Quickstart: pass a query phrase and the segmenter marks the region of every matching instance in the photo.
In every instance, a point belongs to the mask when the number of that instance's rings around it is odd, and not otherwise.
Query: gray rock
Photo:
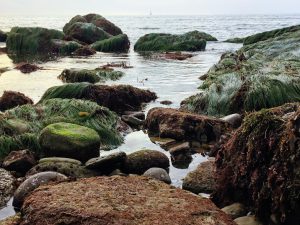
[[[80,166],[83,164],[78,160],[68,158],[58,157],[50,157],[48,158],[43,158],[39,160],[39,164],[47,162],[49,163],[52,162],[54,163],[59,162],[69,163],[74,164]]]
[[[242,120],[242,116],[239,114],[233,114],[226,116],[220,119],[230,124],[233,128],[237,128],[240,127],[241,124],[243,119]]]
[[[148,177],[152,177],[153,178],[164,182],[168,184],[171,184],[171,179],[169,175],[165,169],[159,168],[151,168],[147,170],[143,175]]]
[[[124,115],[121,117],[122,121],[123,121],[130,125],[131,126],[136,127],[140,126],[144,124],[144,121],[137,118],[131,115]]]
[[[223,211],[227,214],[231,216],[232,219],[237,219],[235,218],[246,216],[247,214],[247,209],[243,204],[239,203],[236,203],[232,204],[221,209]]]
[[[5,158],[2,167],[10,171],[15,171],[23,175],[37,163],[33,154],[33,153],[28,150],[22,150],[18,151],[14,151],[10,152],[8,156]]]
[[[25,180],[18,188],[15,193],[14,196],[13,202],[13,206],[17,208],[21,208],[22,205],[26,196],[32,192],[32,191],[38,187],[43,184],[46,184],[52,182],[63,181],[68,180],[66,176],[62,174],[54,172],[43,172],[34,175]]]
[[[254,216],[243,216],[245,217],[240,217],[234,220],[234,222],[238,225],[262,225],[264,224],[260,221]]]
[[[0,209],[5,206],[13,194],[15,187],[15,178],[7,171],[1,168],[0,169]]]

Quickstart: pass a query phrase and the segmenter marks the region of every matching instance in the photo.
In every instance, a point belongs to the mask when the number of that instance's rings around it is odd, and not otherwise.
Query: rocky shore
[[[82,70],[67,68],[57,75],[61,81],[67,83],[49,88],[36,104],[22,93],[6,90],[0,100],[0,211],[12,197],[12,204],[18,214],[0,221],[0,225],[123,224],[234,225],[297,225],[299,221],[300,201],[300,106],[299,27],[295,26],[230,41],[245,43],[237,52],[223,54],[220,61],[200,78],[204,81],[200,93],[183,101],[180,109],[168,108],[153,108],[145,113],[145,105],[159,97],[155,92],[126,85],[113,85],[99,84],[109,80],[115,80],[125,76],[125,65],[118,66],[120,71],[112,69],[113,65]],[[14,59],[42,55],[48,58],[72,55],[87,57],[97,52],[128,52],[130,44],[128,37],[121,29],[100,15],[89,14],[85,16],[76,16],[59,31],[43,28],[14,27],[8,34],[0,32],[0,41],[6,41],[8,55]],[[181,35],[151,33],[140,38],[133,48],[140,54],[162,55],[170,60],[184,60],[187,54],[177,51],[204,51],[207,41],[218,41],[210,35],[197,30]],[[142,130],[165,151],[146,148],[137,149],[133,152],[116,151],[129,133]],[[195,154],[202,154],[206,158],[183,178],[182,188],[175,188],[169,174],[170,166],[182,169],[187,168]],[[27,72],[42,68],[23,62],[19,68]],[[112,154],[102,154],[113,149]],[[168,106],[170,101],[163,101]]]

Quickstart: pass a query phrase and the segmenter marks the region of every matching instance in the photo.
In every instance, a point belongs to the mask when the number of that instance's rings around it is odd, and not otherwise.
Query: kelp
[[[0,159],[7,155],[10,151],[28,148],[40,154],[41,152],[37,140],[40,131],[49,124],[60,122],[66,122],[80,125],[88,127],[98,132],[101,140],[101,144],[110,147],[116,146],[122,143],[122,138],[116,128],[117,124],[119,120],[117,115],[106,108],[100,106],[94,102],[71,99],[50,99],[39,103],[34,106],[30,105],[26,105],[14,108],[14,109],[6,111],[0,118]],[[11,126],[7,126],[10,120],[18,120],[18,123],[12,130]],[[16,132],[19,130],[26,126],[26,133]]]
[[[130,43],[127,35],[125,34],[119,34],[121,35],[114,36],[108,39],[100,41],[98,41],[92,44],[91,47],[93,49],[100,52],[128,52],[128,51],[130,47]]]

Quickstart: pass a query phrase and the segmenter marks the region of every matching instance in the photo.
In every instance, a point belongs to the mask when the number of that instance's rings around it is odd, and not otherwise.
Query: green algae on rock
[[[224,54],[218,64],[212,67],[205,76],[205,80],[200,88],[202,92],[183,101],[182,108],[192,112],[217,116],[224,116],[234,113],[240,113],[278,106],[290,102],[295,102],[300,101],[300,69],[299,52],[300,30],[293,32],[287,32],[279,36],[245,46],[236,52]]]
[[[155,33],[147,34],[140,38],[136,43],[133,50],[140,52],[145,51],[204,51],[206,46],[206,41],[216,41],[216,39],[210,35],[203,32],[196,31],[192,31],[181,35],[176,35],[160,33]]]
[[[4,32],[0,30],[0,42],[6,42],[7,37],[7,33]]]
[[[299,211],[300,209],[300,189],[299,185],[300,179],[300,150],[299,146],[300,140],[300,103],[290,103],[279,107],[262,110],[248,115],[241,126],[221,149],[218,154],[216,162],[217,168],[217,189],[213,196],[213,201],[222,207],[235,202],[240,202],[250,207],[263,221],[267,222],[272,214],[283,224],[296,224],[300,219]]]
[[[104,40],[98,41],[92,44],[91,47],[93,49],[100,52],[128,52],[128,51],[130,47],[130,42],[127,35],[125,34],[119,34],[121,35],[114,36],[110,38]]]

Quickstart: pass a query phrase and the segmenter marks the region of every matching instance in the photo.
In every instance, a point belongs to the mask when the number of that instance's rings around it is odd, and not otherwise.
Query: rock
[[[28,150],[23,150],[19,151],[14,151],[10,152],[8,156],[4,159],[2,166],[6,169],[10,171],[15,171],[23,175],[37,163],[33,154],[33,153]]]
[[[69,41],[57,39],[52,39],[51,42],[53,45],[53,51],[58,54],[61,55],[71,55],[75,54],[76,51],[78,51],[83,48],[81,44],[75,41]]]
[[[221,134],[228,130],[228,125],[223,121],[218,119],[212,118],[205,116],[182,112],[175,109],[167,108],[152,108],[148,113],[147,118],[145,124],[145,128],[147,128],[150,135],[157,136],[164,138],[170,138],[174,139],[178,141],[187,140],[195,140],[200,142],[203,144],[211,142],[218,140]]]
[[[164,182],[168,184],[171,184],[171,179],[169,175],[165,169],[159,168],[151,168],[149,169],[143,174],[144,176],[153,178]]]
[[[128,176],[128,175],[123,173],[120,169],[117,169],[113,171],[108,175],[111,176]]]
[[[96,54],[96,51],[86,46],[82,47],[76,50],[72,53],[72,55],[77,56],[90,56]]]
[[[70,160],[60,161],[59,160],[53,161],[55,160],[45,161],[44,159],[44,162],[40,163],[31,169],[30,169],[26,175],[28,177],[38,173],[51,171],[53,172],[57,172],[71,178],[86,178],[95,176],[99,175],[99,174],[85,168],[85,167],[72,162],[67,162]]]
[[[90,159],[99,155],[100,142],[100,138],[97,132],[94,130],[86,127],[68,123],[55,123],[48,126],[42,130],[39,137],[39,141],[40,145],[43,150],[45,155],[52,157],[54,156],[59,157],[64,157],[76,159],[85,162]]]
[[[206,46],[206,41],[215,41],[215,38],[203,32],[193,31],[180,35],[165,34],[155,33],[147,34],[140,38],[136,43],[133,50],[140,52],[145,51],[166,51],[164,52],[173,51],[204,51]]]
[[[68,158],[56,157],[50,157],[48,158],[43,158],[39,160],[39,164],[46,163],[55,163],[60,162],[74,164],[80,166],[83,164],[78,160]]]
[[[22,225],[35,225],[50,224],[56,224],[58,220],[62,224],[76,224],[80,225],[97,224],[141,224],[148,225],[152,224],[163,225],[176,225],[183,224],[190,225],[194,224],[203,225],[234,225],[234,222],[223,212],[214,206],[210,200],[198,197],[181,190],[173,188],[168,185],[150,178],[134,176],[125,177],[117,176],[112,177],[99,177],[79,180],[79,181],[41,187],[36,190],[27,198],[22,208],[22,214],[25,219]]]
[[[189,141],[184,143],[177,143],[172,145],[168,150],[170,152],[171,156],[172,165],[176,168],[183,169],[187,169],[192,161],[192,154]]]
[[[165,150],[167,150],[167,151],[172,147],[177,144],[177,141],[173,139],[168,138],[164,138],[149,136],[151,137],[149,137],[152,142],[158,145]]]
[[[171,147],[169,150],[170,154],[173,155],[186,154],[190,153],[190,143],[188,142],[183,142],[185,143],[180,143],[176,145]]]
[[[167,156],[165,154],[158,151],[152,150],[142,150],[135,152],[128,155],[124,165],[124,171],[127,173],[137,174],[141,175],[142,174],[149,169],[155,167],[166,169],[169,167],[169,160]]]
[[[122,167],[126,159],[126,153],[122,152],[116,152],[118,153],[113,153],[109,155],[97,158],[90,159],[90,160],[85,163],[86,168],[97,171],[107,174],[111,173],[113,171]]]
[[[7,36],[8,35],[4,32],[0,30],[0,42],[6,42]]]
[[[12,136],[15,135],[20,135],[24,133],[30,132],[31,128],[30,128],[29,124],[21,120],[17,119],[7,119],[9,120],[4,120],[1,125],[2,129],[4,129],[7,134]]]
[[[16,69],[21,71],[21,72],[26,74],[34,72],[40,69],[42,69],[42,68],[32,64],[28,63],[22,63],[18,64],[15,68]]]
[[[15,178],[7,171],[1,168],[0,169],[0,209],[2,209],[7,203],[13,194],[13,193],[15,189]]]
[[[300,196],[294,194],[300,192],[300,188],[298,184],[300,181],[299,169],[300,161],[299,157],[300,150],[299,146],[300,134],[299,130],[300,118],[300,103],[291,103],[276,108],[266,109],[246,115],[242,125],[222,147],[218,152],[216,159],[217,171],[217,188],[212,198],[218,206],[223,207],[234,202],[239,202],[249,206],[251,211],[264,222],[269,220],[272,214],[284,224],[296,224],[296,221],[300,221],[299,208],[300,210]]]
[[[9,33],[7,37],[6,44],[7,50],[9,54],[42,54],[55,53],[55,46],[52,42],[52,39],[61,39],[65,36],[61,31],[50,29],[43,28],[39,27],[13,27]]]
[[[234,128],[238,128],[242,123],[243,118],[242,117],[240,114],[233,114],[226,116],[220,119],[228,123]]]
[[[16,215],[9,217],[4,220],[2,220],[0,221],[0,225],[19,225],[21,222],[21,216],[20,214],[16,214]]]
[[[198,114],[205,114],[220,117],[236,113],[243,114],[246,112],[258,111],[264,108],[270,108],[282,105],[291,102],[298,102],[300,98],[300,63],[296,60],[300,57],[296,53],[300,48],[298,44],[300,40],[300,25],[297,29],[287,28],[280,31],[274,31],[269,34],[258,34],[253,40],[254,44],[247,44],[236,52],[223,54],[219,62],[211,68],[205,76],[207,78],[199,88],[201,92],[185,100],[181,104],[181,109]]]
[[[145,116],[146,117],[144,112],[139,112],[129,111],[125,111],[124,114],[130,116],[132,116],[141,120],[145,120]]]
[[[63,31],[68,36],[73,38],[79,41],[87,44],[91,44],[97,41],[107,39],[112,36],[110,35],[100,28],[91,23],[76,22]]]
[[[19,92],[9,91],[4,91],[4,92],[0,99],[0,110],[3,111],[14,108],[14,107],[29,104],[33,104],[33,102],[30,98]]]
[[[165,101],[161,101],[160,104],[165,105],[169,105],[173,104],[173,102],[168,100],[163,100]]]
[[[71,21],[65,25],[63,29],[66,34],[67,31],[72,25],[73,24],[77,22],[87,23],[91,23],[100,28],[109,34],[115,36],[121,34],[122,34],[122,30],[114,24],[103,17],[99,15],[95,14],[87,14],[89,15],[82,16],[78,15],[71,19]]]
[[[16,208],[21,208],[24,201],[26,197],[27,196],[35,189],[42,185],[52,182],[56,182],[63,181],[67,180],[67,177],[59,173],[53,172],[42,172],[29,177],[20,185],[14,194],[13,205]]]
[[[88,100],[93,101],[102,106],[106,107],[115,112],[121,114],[125,111],[133,111],[140,110],[143,103],[147,103],[157,98],[156,94],[148,90],[144,90],[127,85],[117,85],[113,86],[101,85],[92,85],[84,84],[78,83],[80,84],[70,84],[61,86],[53,87],[47,90],[43,96],[41,101],[54,98],[71,98],[84,99]],[[72,92],[69,91],[72,89]]]
[[[60,79],[64,82],[69,83],[84,82],[95,83],[99,82],[103,82],[107,80],[117,80],[122,77],[125,73],[118,71],[110,71],[97,69],[93,70],[81,69],[66,69],[57,77]]]
[[[226,40],[223,42],[232,43],[238,43],[236,44],[240,43],[243,44],[245,38],[231,38]]]
[[[241,217],[234,220],[234,222],[238,225],[262,225],[264,224],[260,222],[256,217],[252,216],[243,216],[245,217]]]
[[[163,55],[166,59],[178,60],[180,61],[185,60],[189,58],[193,57],[193,54],[189,54],[180,52],[168,52]]]
[[[101,52],[128,52],[130,47],[130,42],[128,36],[125,34],[119,34],[121,35],[114,36],[107,39],[98,41],[92,44],[90,47],[95,50]]]
[[[131,115],[124,115],[121,117],[122,121],[126,122],[128,124],[133,127],[138,127],[143,125],[144,123],[144,121],[137,118]]]
[[[235,203],[233,204],[232,204],[221,209],[223,211],[228,215],[230,215],[232,219],[237,219],[235,218],[246,216],[247,214],[247,210],[245,206],[243,204],[239,203]]]
[[[187,174],[188,175],[184,178],[182,187],[185,191],[186,190],[190,191],[196,194],[203,193],[211,193],[216,190],[216,172],[215,163],[213,160],[209,160],[211,161],[204,162],[199,165],[196,170],[193,171]]]

